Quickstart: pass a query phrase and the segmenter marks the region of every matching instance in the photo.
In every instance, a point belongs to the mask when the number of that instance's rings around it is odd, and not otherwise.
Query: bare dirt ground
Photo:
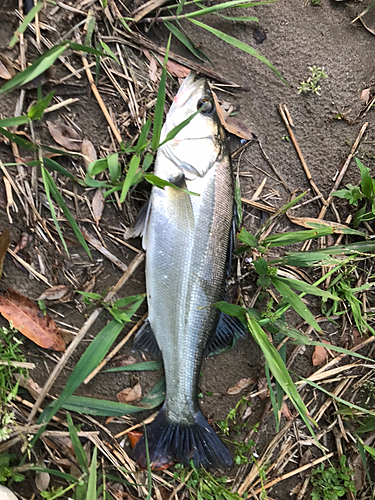
[[[212,61],[214,70],[240,85],[239,89],[227,88],[232,94],[218,93],[220,98],[233,104],[239,118],[250,128],[256,137],[233,162],[234,171],[239,173],[242,198],[249,200],[266,177],[266,181],[258,202],[278,208],[287,202],[292,192],[301,192],[311,187],[277,108],[281,102],[287,105],[294,123],[294,133],[313,179],[325,198],[331,191],[337,171],[341,168],[362,125],[368,120],[369,125],[359,150],[359,156],[373,171],[374,145],[374,110],[361,119],[365,103],[360,99],[362,91],[375,85],[374,36],[358,21],[350,23],[362,9],[362,2],[323,0],[317,7],[303,0],[280,0],[269,5],[257,6],[247,11],[260,19],[258,29],[267,36],[260,45],[254,37],[254,24],[228,21],[216,16],[208,16],[204,22],[254,47],[276,67],[288,81],[289,88],[262,63],[185,20],[181,25]],[[34,267],[45,275],[51,285],[67,285],[72,290],[108,291],[121,277],[122,271],[91,246],[92,262],[78,244],[70,247],[70,258],[49,239],[44,240],[30,209],[28,216],[16,196],[19,213],[11,212],[13,223],[9,222],[4,207],[0,205],[0,233],[9,228],[13,249],[24,232],[32,238],[23,255]],[[264,379],[264,361],[259,348],[252,339],[247,338],[237,342],[231,351],[206,359],[201,385],[203,412],[217,422],[224,419],[242,396],[253,395],[261,388],[260,381],[234,396],[226,392],[242,378]],[[108,130],[107,123],[90,89],[83,71],[81,80],[73,77],[63,83],[55,83],[70,73],[58,60],[52,78],[45,86],[45,92],[56,88],[55,96],[63,98],[77,97],[78,101],[65,108],[52,112],[34,126],[35,136],[43,143],[57,147],[47,131],[46,121],[58,121],[63,116],[74,122],[81,137],[92,141],[99,157],[115,151],[115,142]],[[127,266],[137,256],[136,252],[110,237],[108,232],[123,241],[124,230],[133,224],[137,212],[148,195],[149,187],[141,183],[131,194],[132,201],[119,210],[115,202],[107,203],[95,234],[89,207],[94,193],[78,186],[78,211],[72,195],[66,195],[65,200],[78,222],[97,238],[101,237],[112,254]],[[80,386],[75,394],[116,401],[116,394],[139,379],[144,395],[152,388],[162,373],[158,372],[119,373],[99,373],[89,384]],[[250,432],[260,454],[276,434],[273,414],[268,399],[253,396],[251,410],[244,429],[238,439],[244,439]],[[35,301],[47,287],[6,255],[1,289],[12,288]],[[76,334],[92,311],[76,295],[70,302],[51,305],[49,313],[60,327]],[[126,141],[137,131],[128,120],[128,107],[103,73],[97,87]],[[62,354],[38,348],[28,339],[22,339],[27,360],[37,365],[30,375],[42,387]],[[13,59],[19,58],[19,48],[7,49],[9,41],[18,25],[14,12],[18,2],[11,0],[0,0],[0,50]],[[110,316],[102,314],[74,353],[49,393],[53,396],[59,396],[71,371],[89,343],[108,321]],[[85,18],[61,7],[54,16],[41,18],[55,30],[41,32],[54,42]],[[320,95],[298,94],[299,83],[307,79],[312,65],[324,68],[329,78],[322,80]],[[241,278],[234,272],[233,295],[240,285],[244,298],[251,301],[256,289],[250,266],[242,262]],[[297,475],[269,489],[269,499],[297,499],[297,494],[289,495],[296,485],[304,481],[304,477]],[[243,202],[243,224],[252,234],[257,231],[267,214]],[[118,298],[145,292],[144,268],[142,264],[119,293]],[[305,440],[282,472],[275,470],[266,477],[268,481],[299,466],[307,448],[312,448],[312,460],[321,454]],[[308,376],[315,370],[311,364],[312,347],[298,353],[291,368],[301,376]],[[0,117],[13,116],[19,90],[0,97]],[[7,172],[23,186],[31,180],[31,167],[7,166]],[[39,183],[39,197],[35,202],[54,237],[58,238],[46,206],[44,193]],[[147,34],[158,46],[165,47],[168,33],[156,22]],[[297,210],[296,216],[317,217],[321,206],[318,199]],[[127,51],[137,62],[143,75],[148,75],[148,61],[141,52],[132,48]],[[4,164],[15,162],[9,143],[0,140],[0,159]],[[228,475],[240,484],[251,468],[246,465],[234,466]],[[330,341],[340,344],[341,328],[325,323],[323,329]],[[63,158],[60,163],[76,174],[84,167],[81,159],[71,160]],[[359,171],[352,162],[342,184],[359,182]],[[21,483],[14,488],[29,499],[35,489],[30,475],[30,484]],[[108,422],[98,418],[114,435],[124,429],[124,421]],[[35,36],[26,31],[28,61],[35,59],[37,51],[29,39]],[[37,96],[37,89],[26,89],[24,112]],[[118,354],[132,355],[137,362],[144,360],[139,353],[132,353],[130,340]],[[107,20],[103,23],[97,2],[98,29],[106,35],[110,29]],[[172,41],[172,50],[186,57],[193,58],[179,42]],[[285,219],[276,227],[275,231],[298,229]],[[300,421],[293,421],[285,437],[299,433]],[[336,206],[343,222],[347,214],[346,204],[337,201]],[[324,443],[328,451],[337,451],[332,433]],[[67,58],[76,69],[83,67],[80,57],[72,55]],[[319,422],[322,430],[332,422],[332,413]],[[317,394],[313,407],[321,405],[325,398]],[[140,422],[149,412],[132,417],[132,422]],[[146,313],[144,304],[136,314],[136,321]],[[145,112],[148,97],[145,92],[140,105]],[[141,241],[136,239],[127,242],[141,250]],[[297,325],[300,321],[289,312],[288,321]],[[331,209],[327,214],[327,220],[337,220]],[[155,85],[150,85],[149,94],[155,99]],[[66,223],[65,234],[76,240]],[[163,498],[168,498],[170,490],[161,488]],[[72,192],[73,183],[59,184]],[[239,139],[231,138],[233,149],[238,147]],[[283,415],[280,425],[282,429],[289,423]],[[120,336],[120,341],[131,328],[127,326]],[[310,191],[305,199],[312,199],[316,194]],[[74,8],[83,2],[69,2]],[[267,156],[266,160],[259,146],[259,141]],[[311,300],[308,304],[313,307],[319,303]],[[311,498],[308,491],[301,498]],[[259,424],[258,432],[250,431]],[[277,460],[271,455],[270,463]],[[114,52],[115,45],[108,42]]]

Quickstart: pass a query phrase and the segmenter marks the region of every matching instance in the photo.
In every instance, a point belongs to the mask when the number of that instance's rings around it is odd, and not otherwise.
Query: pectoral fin
[[[194,213],[190,195],[182,190],[187,190],[186,180],[184,174],[182,173],[168,179],[169,182],[175,185],[178,189],[167,187],[167,194],[170,204],[170,209],[168,213],[172,223],[179,229],[184,229],[190,232],[194,230]]]

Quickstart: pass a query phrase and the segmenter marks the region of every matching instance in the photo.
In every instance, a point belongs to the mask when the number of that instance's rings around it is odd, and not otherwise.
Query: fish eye
[[[202,98],[198,101],[197,105],[197,109],[200,110],[201,113],[205,115],[209,115],[213,113],[214,109],[215,109],[214,104],[212,100],[207,98]]]

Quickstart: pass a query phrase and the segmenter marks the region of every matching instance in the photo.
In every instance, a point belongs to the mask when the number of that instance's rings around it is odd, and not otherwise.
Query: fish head
[[[182,169],[187,179],[192,180],[197,177],[203,177],[212,166],[218,161],[226,149],[226,137],[217,114],[212,93],[205,78],[197,78],[195,72],[190,72],[183,82],[175,97],[166,119],[161,136],[161,141],[165,140],[168,133],[190,117],[195,114],[191,121],[182,128],[174,138],[163,145],[163,153],[173,162],[175,166]]]

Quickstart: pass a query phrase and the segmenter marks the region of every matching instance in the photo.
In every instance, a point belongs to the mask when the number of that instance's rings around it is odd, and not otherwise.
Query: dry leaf
[[[142,395],[141,385],[138,382],[134,387],[130,388],[126,388],[119,392],[116,396],[119,402],[124,403],[130,403],[136,401],[140,399]]]
[[[246,388],[255,383],[255,382],[254,378],[242,378],[232,387],[231,387],[227,390],[227,394],[231,394],[231,395],[240,393],[242,390]]]
[[[259,398],[262,400],[265,400],[268,396],[268,390],[268,386],[266,377],[261,377],[263,378],[259,378],[257,383],[258,389],[258,391],[260,391],[264,390],[264,391],[259,394]],[[265,390],[263,389],[267,389],[267,390]]]
[[[39,296],[37,300],[57,301],[61,301],[61,299],[71,292],[67,285],[56,285],[46,290]]]
[[[26,380],[23,375],[19,374],[14,374],[14,376],[19,383],[20,386],[28,391],[35,400],[38,398],[42,390],[40,386],[30,377],[29,376]]]
[[[127,433],[131,447],[134,448],[137,443],[142,436],[144,434],[140,431],[135,430]]]
[[[370,98],[370,88],[365,88],[367,89],[362,90],[360,98],[360,100],[365,102],[365,104],[367,104]]]
[[[168,60],[167,65],[167,71],[173,76],[180,78],[184,78],[189,74],[191,70],[181,65],[170,60]]]
[[[246,420],[252,413],[252,409],[251,406],[247,406],[245,411],[242,417],[242,420]]]
[[[60,334],[57,326],[53,320],[48,314],[45,316],[36,303],[19,293],[9,288],[5,294],[0,296],[0,312],[8,321],[12,321],[14,327],[28,338],[41,347],[61,351],[65,351],[65,344]]]
[[[23,232],[21,235],[19,240],[14,250],[14,253],[18,253],[20,251],[26,248],[27,245],[32,241],[33,237],[27,233]]]
[[[314,352],[312,358],[313,367],[314,366],[318,366],[326,363],[328,358],[328,354],[326,349],[322,346],[315,346]]]
[[[132,356],[123,354],[118,356],[117,356],[114,358],[112,363],[114,367],[117,367],[130,365],[136,363],[136,359]]]
[[[75,130],[71,127],[69,127],[62,123],[55,123],[47,121],[48,130],[55,141],[66,149],[74,151],[81,151],[81,147],[82,139]]]
[[[2,275],[4,259],[8,249],[10,245],[9,230],[8,228],[7,230],[3,232],[0,236],[0,281]]]
[[[43,491],[47,490],[50,482],[50,477],[49,473],[45,472],[38,472],[35,477],[35,484],[37,488],[40,492]],[[40,467],[44,467],[44,462],[41,459],[40,463],[39,460],[37,464]]]
[[[90,163],[97,160],[97,156],[95,148],[91,141],[87,139],[82,140],[81,148],[81,152],[84,156],[84,162],[87,170],[89,163]]]
[[[150,61],[150,66],[149,75],[152,82],[156,83],[157,81],[157,70],[158,68],[156,59],[153,56]]]
[[[362,460],[360,454],[356,454],[355,459],[351,458],[350,462],[350,466],[354,472],[354,483],[355,489],[359,492],[365,484],[366,482],[366,471]]]
[[[228,132],[238,136],[239,137],[251,141],[253,138],[252,133],[248,127],[235,117],[227,117],[227,115],[223,108],[219,104],[216,94],[212,92],[217,113],[220,121],[222,125]]]
[[[103,210],[104,210],[105,200],[102,192],[98,189],[96,191],[92,200],[92,210],[95,222],[98,224],[102,216]]]
[[[15,71],[11,62],[4,54],[0,54],[0,78],[7,80],[11,79],[15,74]]]
[[[285,401],[282,404],[281,410],[281,414],[285,416],[287,419],[288,420],[293,420],[293,417]]]

